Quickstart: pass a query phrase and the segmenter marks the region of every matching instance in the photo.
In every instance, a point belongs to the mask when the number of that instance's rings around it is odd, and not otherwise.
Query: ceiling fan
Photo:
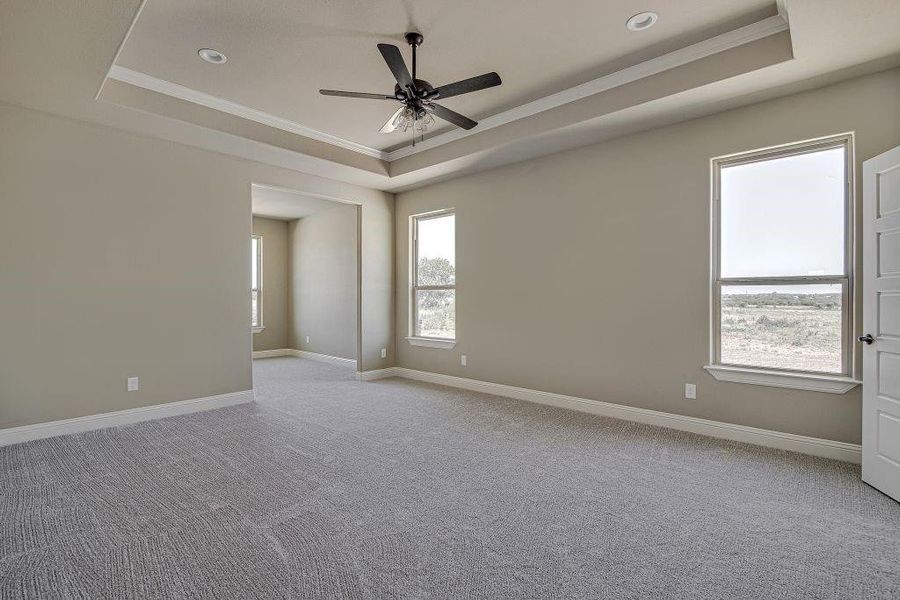
[[[412,75],[409,71],[397,46],[382,43],[377,45],[380,52],[397,82],[392,95],[321,89],[320,93],[328,96],[399,101],[402,105],[388,120],[381,129],[382,134],[400,130],[405,131],[412,127],[415,133],[423,133],[434,122],[433,115],[467,130],[474,128],[478,122],[433,102],[437,99],[443,99],[500,85],[502,81],[496,71],[434,88],[429,82],[416,78],[416,50],[423,42],[424,38],[420,33],[410,32],[405,34],[406,41],[412,48]]]

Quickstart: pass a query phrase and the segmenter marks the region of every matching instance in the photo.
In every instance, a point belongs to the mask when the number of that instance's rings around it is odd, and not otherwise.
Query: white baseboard
[[[494,383],[398,367],[369,372],[359,373],[360,379],[369,380],[395,376],[569,409],[587,413],[643,423],[725,439],[860,464],[862,454],[860,445],[769,430],[640,408]]]
[[[252,359],[270,358],[274,357],[293,356],[294,351],[290,349],[275,349],[271,350],[252,351]]]
[[[33,440],[124,425],[173,416],[215,409],[254,401],[254,390],[244,391],[154,405],[42,423],[4,429],[0,429],[0,447]]]
[[[277,350],[255,351],[251,354],[253,359],[291,356],[346,366],[350,366],[356,368],[357,360],[317,353],[293,349],[275,349]]]
[[[306,351],[298,350],[293,350],[293,355],[301,358],[305,358],[313,360],[346,366],[350,366],[355,369],[357,364],[357,360]]]
[[[396,367],[390,367],[382,369],[357,372],[357,379],[361,381],[372,381],[386,378],[399,376]]]

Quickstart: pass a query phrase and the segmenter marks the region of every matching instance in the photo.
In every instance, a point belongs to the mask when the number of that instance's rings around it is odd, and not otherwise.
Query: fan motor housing
[[[435,88],[428,82],[424,80],[419,79],[415,79],[414,84],[417,90],[420,94],[423,92],[433,92]],[[398,99],[402,99],[407,91],[400,88],[399,84],[395,84],[394,94]]]
[[[422,34],[417,32],[407,32],[405,35],[406,42],[410,45],[419,46],[423,44],[424,38]]]

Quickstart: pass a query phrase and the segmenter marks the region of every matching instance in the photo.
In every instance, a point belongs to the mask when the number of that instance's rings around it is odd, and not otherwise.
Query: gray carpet
[[[710,598],[900,598],[900,505],[861,483],[856,466],[402,380],[359,383],[347,369],[292,357],[256,361],[257,404],[0,448],[0,597],[5,598]]]

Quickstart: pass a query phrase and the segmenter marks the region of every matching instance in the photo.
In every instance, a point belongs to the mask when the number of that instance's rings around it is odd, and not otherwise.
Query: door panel
[[[878,323],[879,327],[878,334],[881,336],[890,336],[900,338],[900,293],[883,292],[878,294]]]
[[[878,419],[878,443],[877,454],[888,460],[896,463],[900,463],[900,419],[894,416],[884,412],[879,412]]]
[[[883,217],[888,215],[893,212],[900,211],[900,168],[894,168],[878,174],[878,216]]]
[[[878,239],[878,275],[880,276],[900,274],[900,229],[886,231],[877,233]]]

